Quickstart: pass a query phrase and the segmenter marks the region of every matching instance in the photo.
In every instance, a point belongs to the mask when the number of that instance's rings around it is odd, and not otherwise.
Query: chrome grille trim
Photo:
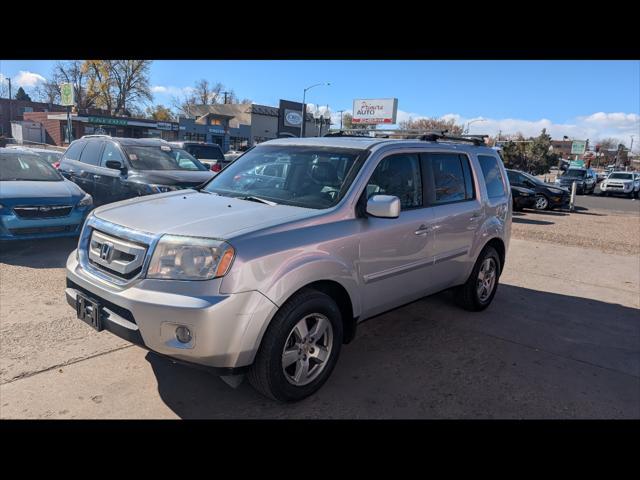
[[[146,253],[146,247],[141,245],[108,235],[97,230],[93,230],[89,245],[89,259],[93,262],[123,275],[127,275],[133,272],[142,266]],[[129,261],[127,257],[133,257]]]
[[[23,219],[35,219],[33,220],[56,218],[64,217],[69,215],[73,209],[73,205],[22,205],[13,207],[14,214]]]
[[[78,245],[78,261],[80,265],[87,273],[100,280],[109,284],[116,285],[121,287],[128,286],[144,277],[148,268],[151,256],[160,237],[150,233],[133,230],[123,226],[102,220],[98,218],[94,215],[90,215],[86,221],[81,234]],[[110,273],[99,268],[93,263],[93,259],[90,258],[91,238],[95,232],[129,243],[137,244],[146,246],[146,250],[141,265],[140,272],[131,278],[123,278]]]

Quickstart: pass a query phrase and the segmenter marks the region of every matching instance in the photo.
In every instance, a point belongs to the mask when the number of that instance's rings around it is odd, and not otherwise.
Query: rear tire
[[[481,311],[487,308],[491,303],[497,290],[501,271],[501,265],[499,256],[496,250],[490,246],[486,246],[479,255],[475,265],[466,283],[460,286],[455,289],[455,299],[459,306],[469,311]],[[493,266],[493,281],[490,288],[482,289],[480,283],[487,287],[486,282],[488,272],[487,267],[488,264]]]
[[[283,402],[298,401],[314,393],[321,388],[330,375],[338,359],[343,339],[343,324],[340,310],[331,297],[319,291],[307,288],[297,293],[279,309],[265,333],[254,362],[247,375],[250,383],[260,393],[272,399]],[[325,333],[313,339],[314,328],[322,321],[323,325],[328,321],[330,325],[325,325]],[[305,334],[299,335],[301,322],[309,328],[304,341]],[[298,351],[298,359],[288,363],[285,357],[291,353],[295,355]],[[303,369],[299,379],[294,379],[298,374],[298,368]],[[314,374],[314,367],[323,367]],[[320,354],[327,356],[320,362]],[[306,362],[307,370],[303,370]]]

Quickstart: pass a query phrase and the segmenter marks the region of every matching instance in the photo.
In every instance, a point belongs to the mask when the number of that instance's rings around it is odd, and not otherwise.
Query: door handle
[[[415,232],[414,231],[415,235],[422,236],[426,235],[426,234],[436,230],[440,228],[440,225],[426,225],[422,224]]]
[[[428,226],[423,224],[414,232],[416,234],[414,235],[422,236],[426,235],[432,229]]]

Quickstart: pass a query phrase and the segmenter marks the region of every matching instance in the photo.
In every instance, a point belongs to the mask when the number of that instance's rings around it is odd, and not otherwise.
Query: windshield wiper
[[[253,196],[245,196],[241,197],[236,197],[243,200],[252,201],[266,204],[270,206],[274,206],[279,205],[275,202],[273,202],[259,197]]]

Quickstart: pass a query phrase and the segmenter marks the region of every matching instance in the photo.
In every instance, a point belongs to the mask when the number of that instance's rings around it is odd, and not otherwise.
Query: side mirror
[[[106,168],[117,170],[119,170],[124,173],[126,172],[126,169],[120,161],[116,160],[108,160],[106,163]]]
[[[374,217],[383,218],[398,218],[401,210],[401,203],[399,198],[395,196],[385,195],[373,195],[367,202],[366,209],[366,213]]]

